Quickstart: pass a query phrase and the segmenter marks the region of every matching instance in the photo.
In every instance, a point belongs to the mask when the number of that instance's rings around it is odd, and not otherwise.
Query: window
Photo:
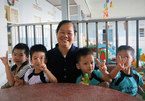
[[[113,42],[113,30],[112,29],[108,29],[108,40],[109,42]],[[106,41],[106,31],[107,30],[103,29],[103,41],[104,45]]]
[[[139,33],[140,37],[144,37],[144,28],[140,28],[139,31]]]

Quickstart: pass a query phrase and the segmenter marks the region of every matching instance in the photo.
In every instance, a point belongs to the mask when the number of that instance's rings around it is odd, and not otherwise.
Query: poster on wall
[[[7,22],[8,21],[15,23],[18,23],[19,21],[19,12],[17,8],[5,5],[6,15]]]

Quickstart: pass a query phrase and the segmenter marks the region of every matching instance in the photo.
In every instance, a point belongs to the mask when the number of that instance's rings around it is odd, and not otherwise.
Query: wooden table
[[[50,83],[46,83],[48,84],[41,84],[31,85],[16,87],[5,89],[1,89],[0,92],[0,101],[142,101],[142,100],[127,94],[123,93],[120,92],[112,89],[100,87],[98,86],[89,86],[77,84],[61,83],[56,84]]]

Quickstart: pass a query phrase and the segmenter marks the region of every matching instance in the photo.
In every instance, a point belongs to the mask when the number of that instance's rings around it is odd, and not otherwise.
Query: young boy
[[[30,67],[28,60],[29,56],[29,49],[27,45],[22,43],[18,43],[13,49],[12,51],[12,55],[13,61],[15,64],[15,66],[14,64],[10,70],[10,68],[8,64],[8,52],[6,52],[6,57],[2,57],[0,58],[5,66],[5,69],[8,82],[3,86],[0,88],[8,88],[14,86],[18,84],[15,80],[15,78],[23,79],[25,73]]]
[[[110,76],[111,76],[113,80],[114,79],[112,83],[113,89],[115,89],[122,92],[127,93],[133,96],[137,96],[136,95],[138,91],[138,87],[141,88],[140,86],[144,84],[143,80],[142,79],[142,78],[139,73],[138,73],[134,70],[132,70],[131,65],[133,63],[134,59],[134,49],[132,47],[125,45],[123,45],[121,46],[117,49],[117,67],[113,70],[111,71]]]
[[[47,52],[46,48],[42,45],[38,44],[39,45],[35,45],[31,47],[30,52],[30,59],[31,59],[30,61],[32,65],[32,68],[27,71],[25,75],[24,80],[25,82],[31,85],[32,84],[45,83],[49,82],[56,83],[57,81],[57,80],[53,74],[48,70],[45,63],[46,63],[46,52]]]
[[[89,85],[97,85],[102,84],[100,83],[104,81],[104,80],[109,82],[112,80],[108,77],[106,76],[104,76],[108,74],[107,70],[105,66],[105,62],[101,63],[97,60],[99,62],[99,66],[98,70],[94,70],[95,66],[94,61],[93,52],[88,48],[82,48],[78,50],[76,60],[76,67],[82,71],[82,75],[81,75],[77,78],[76,83],[82,83],[83,85],[82,79],[84,79],[84,76],[87,72],[89,79]],[[99,69],[104,70],[103,71],[103,74],[101,73]]]

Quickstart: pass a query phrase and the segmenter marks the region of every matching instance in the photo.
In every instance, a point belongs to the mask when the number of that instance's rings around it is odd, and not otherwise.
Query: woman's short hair
[[[56,31],[57,34],[59,30],[62,25],[69,23],[73,24],[74,31],[74,35],[75,35],[77,31],[76,32],[76,28],[75,25],[71,22],[73,21],[67,20],[62,20],[58,25]]]

